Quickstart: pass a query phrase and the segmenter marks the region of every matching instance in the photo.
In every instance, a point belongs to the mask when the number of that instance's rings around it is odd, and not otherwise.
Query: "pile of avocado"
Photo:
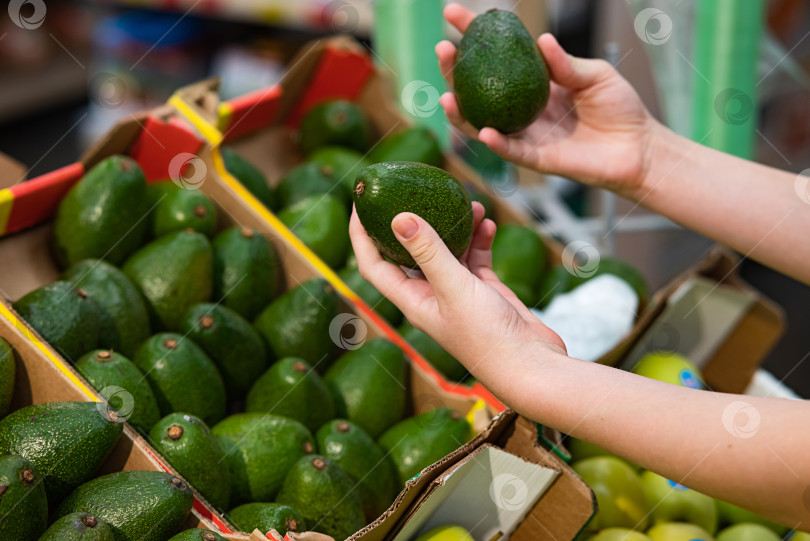
[[[109,407],[80,403],[58,415],[66,406],[42,404],[19,410],[0,421],[0,452],[16,452],[47,479],[44,486],[51,504],[63,499],[57,516],[84,512],[92,517],[66,519],[73,527],[88,529],[86,522],[109,525],[117,539],[166,539],[178,530],[191,506],[191,486],[241,530],[318,531],[343,540],[387,509],[408,479],[462,445],[471,436],[469,423],[458,413],[444,407],[409,418],[408,365],[400,348],[381,338],[347,346],[331,327],[341,312],[340,298],[324,279],[311,279],[283,292],[282,266],[272,244],[256,231],[236,226],[219,231],[216,205],[203,193],[164,182],[147,185],[140,167],[128,157],[111,156],[94,167],[65,195],[54,222],[54,248],[58,264],[65,269],[59,280],[28,293],[12,307],[109,402]],[[123,472],[91,479],[119,437],[124,419],[143,434],[182,477],[158,477],[152,472]],[[17,446],[5,447],[4,435],[34,434],[45,429],[56,456],[73,453],[76,459],[60,462],[58,470]],[[117,498],[116,487],[130,487],[160,509],[156,512],[139,497]],[[157,521],[155,515],[165,516],[167,527],[145,534],[138,524]],[[0,386],[0,414],[9,407],[11,392]],[[155,502],[149,483],[174,503]],[[186,539],[209,534],[199,530],[184,533]],[[36,535],[20,534],[17,539],[36,539],[44,525]],[[65,471],[66,481],[60,484],[56,471]],[[0,538],[9,523],[0,518]]]

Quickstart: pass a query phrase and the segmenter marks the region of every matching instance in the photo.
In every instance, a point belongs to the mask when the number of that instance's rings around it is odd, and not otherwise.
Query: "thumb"
[[[452,253],[438,234],[427,222],[415,214],[405,212],[397,215],[392,222],[392,229],[399,242],[406,248],[428,280],[437,296],[447,298],[455,293],[458,286],[465,281],[460,278],[466,270]]]
[[[584,59],[567,54],[553,35],[547,33],[540,36],[538,43],[549,68],[551,80],[564,87],[577,90],[592,86],[601,80],[609,76],[613,68],[606,61],[599,59]]]

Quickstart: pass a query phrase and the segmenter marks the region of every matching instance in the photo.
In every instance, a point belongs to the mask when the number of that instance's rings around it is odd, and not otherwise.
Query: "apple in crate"
[[[703,529],[693,524],[678,522],[661,523],[653,527],[647,531],[647,535],[654,541],[714,541],[713,537]]]
[[[640,477],[634,469],[621,459],[609,456],[596,456],[573,463],[572,468],[590,487],[596,496],[599,510],[588,526],[591,531],[614,527],[635,528],[644,529],[648,522],[649,511]]]
[[[648,504],[652,510],[652,519],[654,523],[669,522],[687,522],[695,524],[701,527],[709,533],[714,533],[717,528],[717,512],[715,499],[667,479],[651,471],[646,471],[641,474],[641,478]]]
[[[695,389],[703,389],[704,387],[699,370],[694,363],[677,353],[665,352],[657,352],[648,354],[641,359],[633,369],[633,373],[664,382]]]

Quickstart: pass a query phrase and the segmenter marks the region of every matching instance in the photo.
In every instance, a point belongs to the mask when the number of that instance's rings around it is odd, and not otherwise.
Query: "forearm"
[[[639,203],[683,225],[729,246],[743,254],[806,283],[810,283],[810,244],[804,241],[810,222],[810,194],[801,197],[795,192],[796,175],[751,162],[708,148],[677,135],[655,122],[646,161],[647,165],[643,181],[633,196]]]
[[[803,402],[740,396],[688,389],[655,381],[609,367],[572,359],[541,344],[532,347],[524,345],[521,356],[510,346],[497,361],[495,351],[489,363],[477,363],[472,372],[513,408],[532,419],[592,443],[678,482],[715,497],[757,510],[761,514],[787,524],[810,520],[810,511],[802,501],[810,479],[810,464],[803,456],[810,443],[807,431],[799,429],[810,423],[810,405]],[[751,405],[759,415],[759,421],[748,426],[745,412],[734,417],[734,402],[744,402]],[[757,431],[750,437],[744,431],[755,426]]]

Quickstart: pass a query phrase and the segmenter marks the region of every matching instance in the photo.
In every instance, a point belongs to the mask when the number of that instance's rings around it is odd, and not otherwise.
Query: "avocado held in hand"
[[[460,43],[457,56],[458,60],[453,70],[454,87],[460,110],[467,120],[476,128],[491,127],[505,134],[520,131],[530,124],[546,106],[550,91],[548,69],[536,44],[517,16],[509,11],[492,9],[474,18],[468,27]]]
[[[470,199],[466,191],[459,181],[441,169],[423,164],[411,162],[384,162],[367,167],[359,173],[355,183],[353,198],[358,215],[367,233],[383,255],[398,264],[413,268],[419,267],[406,249],[399,242],[392,231],[391,224],[394,217],[403,212],[411,212],[426,220],[436,231],[455,257],[460,257],[470,244],[473,231],[473,218]]]

